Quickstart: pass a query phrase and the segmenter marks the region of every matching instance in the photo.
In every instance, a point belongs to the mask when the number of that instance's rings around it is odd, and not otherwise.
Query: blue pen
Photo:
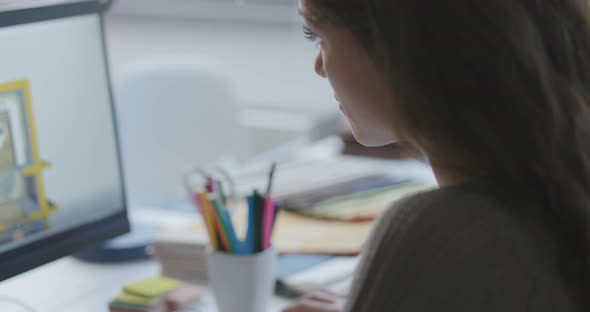
[[[246,236],[244,252],[247,253],[254,254],[255,244],[255,225],[254,200],[254,196],[247,196],[248,210],[248,223]]]
[[[224,214],[226,219],[228,223],[228,234],[230,239],[235,247],[236,254],[241,254],[245,253],[244,250],[244,244],[239,240],[235,231],[231,217],[231,216],[228,210],[224,210]]]

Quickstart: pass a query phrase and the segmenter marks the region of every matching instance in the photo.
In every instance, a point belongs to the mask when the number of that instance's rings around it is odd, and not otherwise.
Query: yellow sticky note
[[[133,295],[150,298],[159,297],[175,289],[181,285],[180,281],[174,279],[162,277],[153,278],[134,283],[127,285],[123,288],[124,292]]]

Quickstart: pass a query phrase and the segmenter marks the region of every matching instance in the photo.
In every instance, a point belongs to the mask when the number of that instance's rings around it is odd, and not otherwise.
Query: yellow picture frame
[[[35,182],[36,195],[38,202],[39,210],[34,212],[27,216],[29,222],[43,221],[46,229],[48,226],[48,216],[57,209],[51,204],[47,198],[43,171],[49,168],[49,164],[42,161],[40,153],[32,103],[30,87],[27,80],[18,80],[5,83],[0,83],[0,95],[7,93],[19,93],[24,108],[25,121],[28,142],[26,142],[30,151],[30,164],[22,169],[22,172],[25,177],[33,177]],[[0,232],[5,231],[4,226],[0,224]]]

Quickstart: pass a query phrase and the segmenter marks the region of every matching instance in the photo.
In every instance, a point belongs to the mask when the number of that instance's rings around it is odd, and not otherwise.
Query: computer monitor
[[[0,2],[0,281],[128,231],[129,227],[126,211],[124,189],[113,105],[104,42],[103,22],[98,1],[41,1],[19,0]]]

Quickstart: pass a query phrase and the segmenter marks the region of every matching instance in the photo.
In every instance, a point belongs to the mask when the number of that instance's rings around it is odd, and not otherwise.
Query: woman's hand
[[[342,312],[344,308],[344,304],[345,300],[339,297],[332,295],[324,293],[314,293],[314,294],[307,296],[302,299],[295,305],[282,311],[285,312]]]

